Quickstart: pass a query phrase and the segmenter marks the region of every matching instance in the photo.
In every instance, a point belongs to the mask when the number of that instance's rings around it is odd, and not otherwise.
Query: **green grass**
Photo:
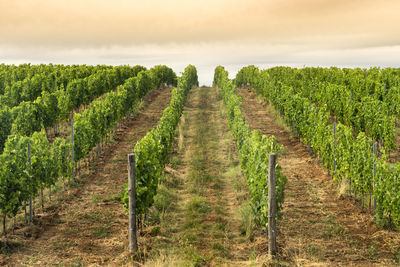
[[[214,97],[213,93],[208,89],[198,89],[194,98],[200,102],[188,104],[194,109],[184,111],[184,121],[176,134],[177,143],[173,153],[178,152],[179,156],[173,154],[170,159],[170,166],[179,173],[185,173],[182,177],[169,172],[164,175],[157,194],[154,205],[150,212],[149,218],[153,220],[152,225],[151,235],[157,235],[161,238],[152,245],[148,263],[152,266],[174,266],[168,263],[185,263],[179,266],[203,266],[208,265],[223,266],[229,262],[230,240],[234,238],[230,224],[229,211],[226,206],[226,196],[221,195],[225,180],[235,180],[239,167],[234,160],[234,154],[231,150],[230,160],[225,153],[232,144],[232,140],[226,141],[227,137],[220,137],[216,131],[216,119],[218,108],[210,105],[210,97]],[[238,190],[245,192],[245,185],[241,179],[237,186]],[[181,143],[180,136],[185,138]]]
[[[339,224],[334,221],[335,217],[333,214],[328,213],[326,216],[326,220],[322,221],[323,225],[322,229],[322,233],[324,237],[329,239],[332,238],[345,235],[347,232],[347,230]]]
[[[172,158],[171,156],[170,162],[172,166],[173,169],[177,169],[181,163],[181,161],[179,157],[175,156],[173,156]]]
[[[20,241],[16,241],[8,240],[6,241],[1,241],[0,244],[0,254],[7,255],[11,255],[11,253],[15,250],[23,247],[24,245],[24,243]]]
[[[244,202],[240,207],[238,211],[239,212],[240,220],[240,225],[239,229],[242,235],[244,235],[248,240],[252,240],[254,236],[254,234],[253,230],[255,226],[255,217],[253,209],[250,203],[251,202]]]
[[[111,232],[111,225],[108,223],[107,223],[102,226],[93,230],[90,231],[90,233],[100,238],[101,237],[107,237]]]
[[[98,203],[102,201],[103,200],[101,196],[95,193],[94,195],[93,193],[92,200],[93,203]]]
[[[199,196],[192,196],[194,197],[190,199],[186,205],[186,213],[191,217],[195,217],[201,215],[203,215],[211,210],[211,209],[208,205],[208,204],[207,200],[203,197]]]

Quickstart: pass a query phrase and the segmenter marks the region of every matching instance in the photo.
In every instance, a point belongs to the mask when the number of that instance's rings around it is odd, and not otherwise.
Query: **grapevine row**
[[[377,100],[384,102],[387,106],[391,115],[399,117],[400,113],[400,85],[400,68],[387,68],[383,69],[377,68],[364,69],[358,68],[352,69],[346,68],[340,69],[335,67],[327,68],[317,67],[319,68],[307,68],[296,70],[296,78],[300,80],[308,81],[311,83],[317,83],[321,82],[330,83],[336,85],[344,86],[347,90],[353,94],[353,98],[355,102],[359,101],[364,97],[372,97]],[[270,69],[275,71],[281,69],[281,70],[288,69],[279,67]]]
[[[145,213],[148,208],[153,204],[160,178],[167,162],[173,144],[175,132],[183,110],[187,93],[191,90],[193,86],[198,86],[197,69],[190,64],[178,80],[179,87],[173,90],[171,100],[169,105],[163,112],[157,127],[148,132],[141,140],[139,140],[133,149],[133,153],[135,153],[136,183],[136,214],[140,215]],[[126,208],[128,207],[128,191],[126,186],[123,197],[123,201]]]
[[[262,78],[258,80],[263,86],[251,84],[257,88],[257,93],[264,97],[267,101],[271,101],[289,125],[293,124],[297,133],[302,136],[303,142],[311,146],[323,161],[326,168],[332,172],[336,181],[347,180],[351,181],[351,188],[363,201],[365,195],[372,195],[376,201],[375,217],[378,222],[400,226],[400,184],[400,162],[394,166],[385,161],[386,156],[384,150],[381,159],[375,155],[373,149],[373,140],[363,132],[354,137],[352,128],[340,123],[334,128],[330,122],[330,115],[325,106],[320,108],[306,98],[297,93],[293,87],[280,83],[273,83],[267,72],[263,72]],[[255,78],[250,73],[248,78]],[[376,172],[374,177],[374,163]]]
[[[44,131],[36,132],[30,137],[17,134],[12,135],[6,140],[4,151],[0,156],[0,210],[4,217],[11,217],[16,215],[23,203],[36,196],[39,190],[53,186],[59,177],[70,179],[72,174],[74,164],[88,154],[90,149],[121,119],[126,113],[133,109],[143,96],[157,85],[171,82],[176,76],[169,67],[161,66],[156,69],[140,72],[137,77],[128,79],[123,86],[118,87],[118,92],[108,93],[102,98],[95,101],[81,114],[75,114],[74,118],[76,125],[74,130],[75,142],[71,142],[71,138],[56,138],[53,144],[49,142]],[[71,154],[72,146],[77,156],[72,161]],[[162,72],[171,73],[167,75]]]
[[[214,85],[220,88],[227,113],[230,128],[233,135],[237,141],[241,170],[245,174],[250,193],[251,202],[257,216],[258,224],[265,226],[268,222],[268,181],[267,177],[268,173],[268,155],[271,153],[280,154],[283,145],[278,144],[274,136],[269,137],[261,134],[260,130],[253,130],[245,123],[245,119],[241,111],[241,106],[242,100],[235,92],[235,86],[228,77],[228,72],[220,66],[215,69],[214,76]],[[276,168],[276,196],[278,213],[282,209],[282,205],[284,201],[284,190],[287,179],[282,173],[279,164]]]
[[[48,64],[50,65],[42,65],[32,66],[28,65],[12,66],[4,65],[3,70],[0,65],[0,106],[7,106],[11,108],[18,105],[24,101],[33,101],[44,92],[52,93],[62,87],[66,88],[69,82],[78,79],[83,79],[100,71],[114,68],[106,65],[96,66],[76,65],[72,66],[54,65]]]
[[[395,117],[391,115],[387,104],[367,94],[362,95],[350,87],[342,84],[337,84],[324,80],[319,80],[318,77],[310,76],[310,69],[297,69],[286,67],[277,67],[266,70],[260,71],[252,65],[243,69],[238,73],[236,81],[239,86],[248,83],[250,74],[253,86],[263,87],[263,81],[261,72],[265,72],[265,74],[270,76],[270,82],[283,84],[294,88],[295,92],[309,99],[314,103],[321,107],[325,106],[330,113],[340,122],[352,127],[356,133],[364,132],[375,140],[380,142],[384,145],[386,149],[391,150],[396,148],[394,127]]]
[[[128,78],[136,76],[141,71],[145,68],[138,65],[134,67],[120,66],[117,67],[99,71],[90,76],[81,79],[71,80],[65,90],[62,84],[59,90],[52,92],[43,91],[41,96],[34,101],[23,102],[19,105],[11,109],[7,107],[3,107],[0,111],[0,152],[2,151],[5,142],[10,134],[19,134],[29,136],[35,132],[40,131],[43,127],[46,129],[55,125],[56,123],[67,119],[71,111],[77,109],[83,104],[87,104],[97,97],[105,93],[114,89]]]
[[[132,104],[136,103],[152,89],[158,87],[162,84],[170,82],[172,84],[176,83],[175,79],[176,77],[172,70],[165,66],[147,71],[142,71],[135,77],[128,79],[123,86],[118,87],[117,92],[109,92],[101,99],[92,102],[89,108],[84,110],[81,114],[75,113],[74,117],[75,129],[74,143],[76,156],[74,161],[78,161],[86,157],[93,148],[110,132],[117,122],[123,118],[133,108]],[[152,75],[156,73],[158,75]]]

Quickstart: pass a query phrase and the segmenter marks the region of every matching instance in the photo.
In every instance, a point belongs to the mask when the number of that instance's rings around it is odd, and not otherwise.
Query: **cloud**
[[[400,36],[397,29],[400,19],[396,12],[400,9],[400,2],[392,0],[381,1],[369,0],[266,0],[227,0],[213,1],[155,0],[139,1],[117,0],[112,1],[100,0],[96,1],[92,0],[81,1],[75,0],[22,0],[16,1],[0,0],[0,9],[2,13],[0,17],[0,43],[21,47],[32,46],[63,47],[95,47],[119,45],[126,46],[145,44],[161,44],[166,43],[191,44],[201,42],[210,42],[233,41],[252,43],[257,42],[267,44],[307,44],[322,47],[365,47],[400,44]]]
[[[140,64],[148,67],[159,64],[167,64],[179,73],[189,64],[195,64],[198,69],[201,83],[211,84],[215,65],[225,65],[232,75],[243,66],[253,64],[263,67],[286,65],[295,67],[310,66],[397,66],[400,61],[400,36],[398,32],[400,1],[390,0],[210,0],[197,1],[177,0],[148,0],[144,1],[132,0],[20,0],[16,1],[0,0],[0,62],[11,64],[30,62],[34,64],[40,63],[133,65]]]

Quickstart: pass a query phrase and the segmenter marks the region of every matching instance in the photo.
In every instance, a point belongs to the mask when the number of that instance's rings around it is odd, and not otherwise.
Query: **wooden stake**
[[[375,159],[377,155],[377,144],[375,141],[373,144],[373,151],[375,158],[374,156],[373,165],[373,194],[375,190],[375,185],[376,169],[376,161]],[[373,209],[374,215],[375,215],[377,204],[375,196],[374,195],[373,202]]]
[[[3,235],[6,236],[6,215],[4,215],[3,218]]]
[[[27,217],[27,207],[26,209],[27,204],[25,200],[24,203],[24,213],[25,217],[24,215],[25,221],[26,224],[28,222]]]
[[[40,190],[41,200],[41,205],[43,211],[44,208],[44,199],[43,190],[43,186]]]
[[[72,118],[71,123],[71,141],[72,145],[71,150],[71,159],[73,163],[74,161],[75,165],[75,168],[73,168],[72,173],[72,180],[75,181],[76,165],[76,164],[74,160],[74,121]]]
[[[334,120],[333,125],[333,130],[334,138],[333,153],[333,176],[335,175],[336,167],[335,151],[336,143],[336,123]]]
[[[135,154],[128,154],[128,183],[129,205],[129,253],[133,253],[137,252],[138,248],[137,241],[136,214],[136,181],[135,158]]]
[[[33,208],[32,197],[30,197],[29,202],[29,222],[32,223],[33,221]],[[29,142],[28,144],[28,163],[30,167],[31,165],[31,148]]]
[[[276,203],[275,187],[276,183],[275,178],[275,174],[276,154],[269,154],[269,166],[268,173],[269,171],[268,180],[268,218],[268,253],[270,258],[275,258],[277,250],[276,245],[276,214],[277,210]]]

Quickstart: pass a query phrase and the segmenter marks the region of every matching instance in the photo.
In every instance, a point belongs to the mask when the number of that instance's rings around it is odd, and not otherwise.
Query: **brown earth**
[[[33,227],[19,224],[13,234],[7,235],[7,243],[3,237],[1,244],[0,264],[7,266],[72,266],[125,265],[129,263],[129,258],[126,252],[128,245],[127,241],[128,217],[120,200],[121,195],[127,180],[127,154],[131,152],[135,143],[147,133],[151,128],[155,127],[163,111],[169,103],[171,94],[171,87],[152,91],[146,98],[144,106],[138,114],[128,119],[124,119],[114,140],[103,147],[100,159],[96,159],[90,168],[85,168],[81,173],[78,186],[71,187],[64,193],[60,192],[57,200],[43,210],[38,209]]]
[[[309,266],[394,266],[400,264],[400,233],[379,228],[375,225],[371,214],[361,210],[360,203],[340,192],[339,186],[334,183],[331,176],[327,172],[319,163],[318,159],[309,156],[308,149],[298,139],[290,135],[288,127],[284,125],[274,109],[258,99],[255,93],[247,89],[237,89],[237,93],[244,98],[242,109],[247,121],[252,128],[261,130],[263,134],[276,136],[279,143],[284,145],[285,151],[279,158],[278,163],[282,166],[282,170],[288,179],[285,191],[285,202],[283,208],[283,218],[278,222],[279,232],[277,237],[279,253],[279,258],[283,264]]]

